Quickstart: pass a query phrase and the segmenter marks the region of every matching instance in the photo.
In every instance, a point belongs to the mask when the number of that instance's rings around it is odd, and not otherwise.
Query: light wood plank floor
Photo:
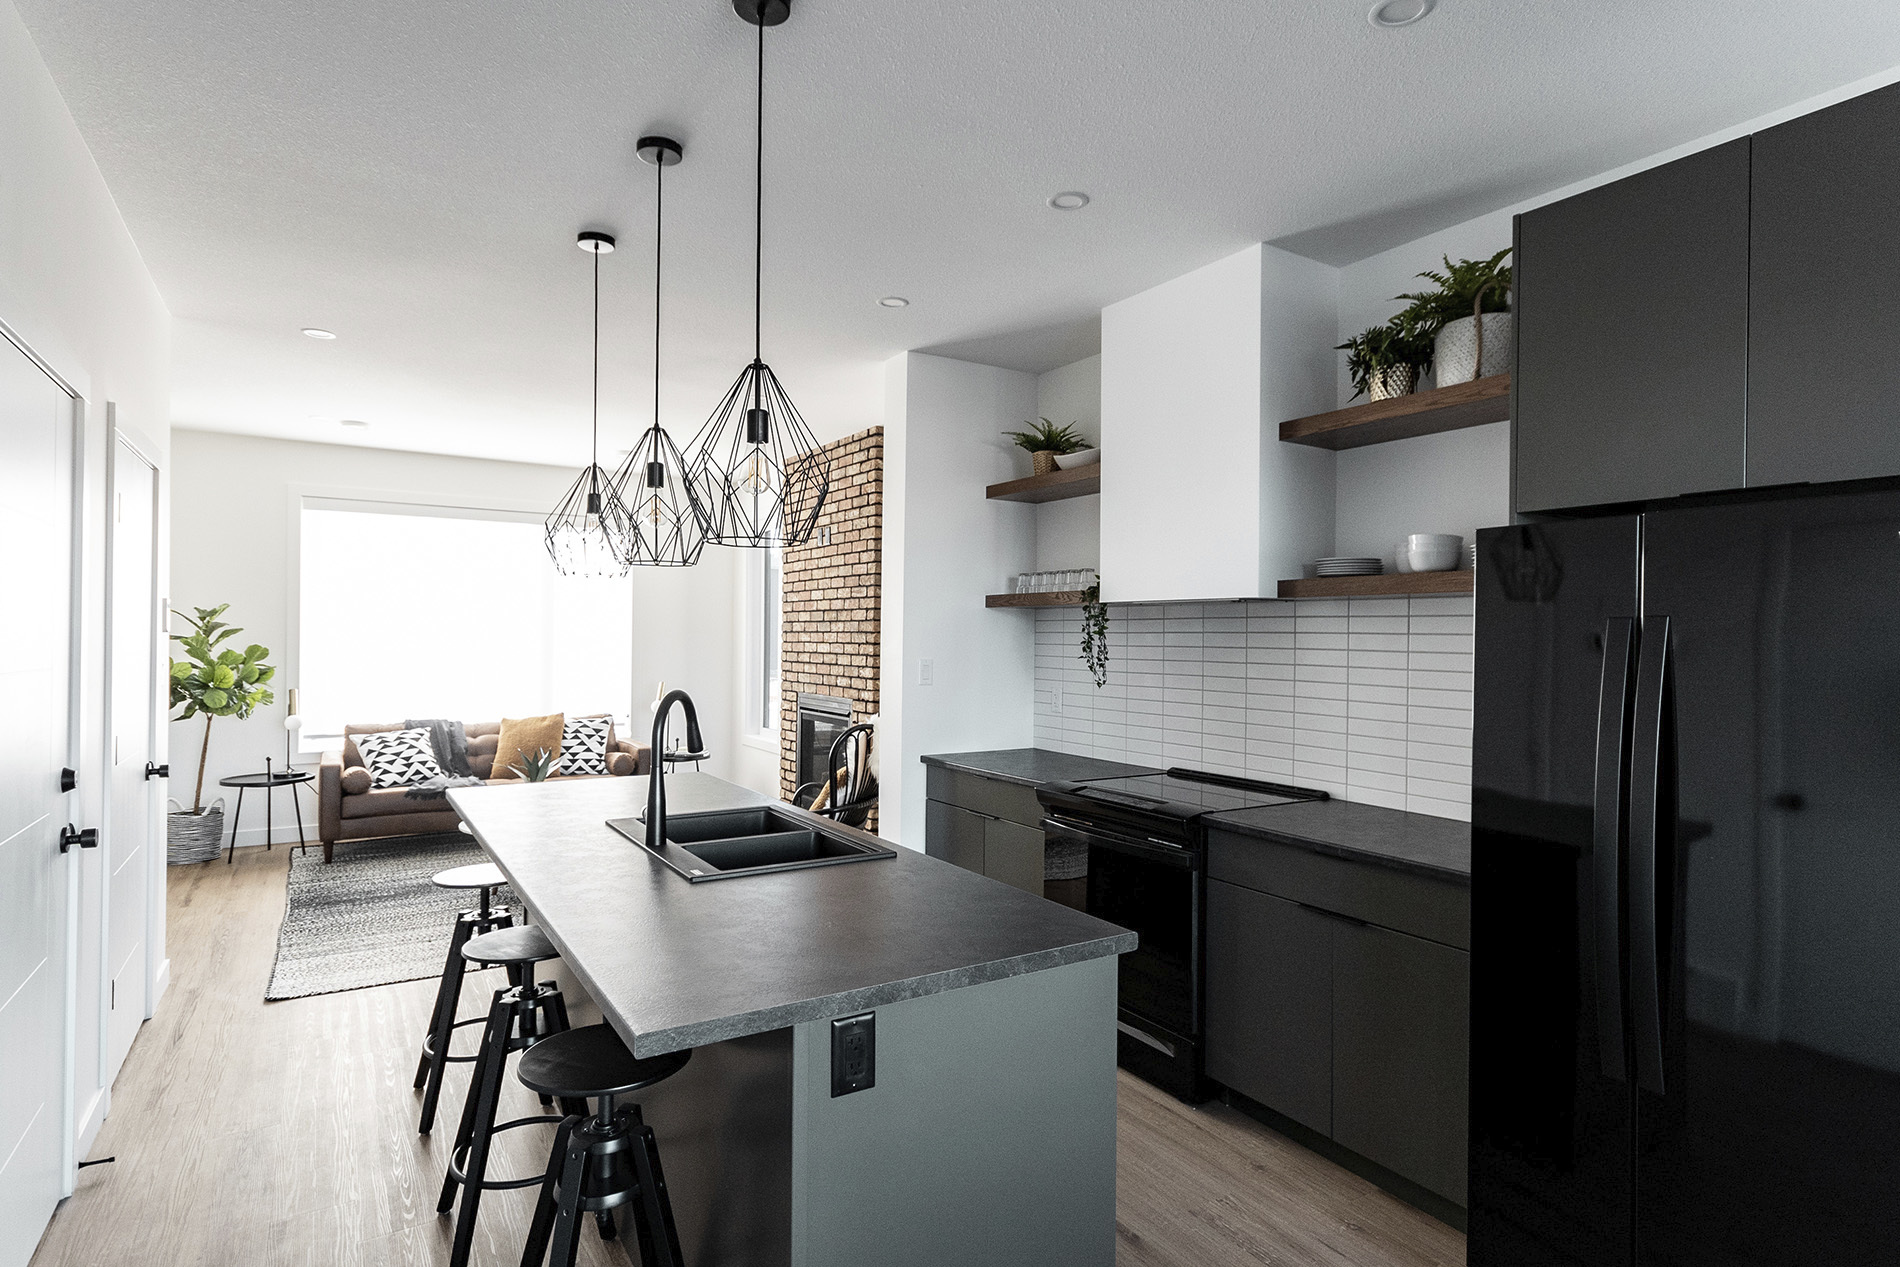
[[[414,1133],[418,1094],[410,1089],[418,1040],[433,1000],[433,980],[265,1005],[262,1001],[282,912],[286,853],[248,849],[236,862],[171,870],[168,901],[173,983],[155,1019],[143,1027],[114,1090],[113,1109],[90,1155],[118,1161],[81,1171],[76,1194],[59,1209],[33,1261],[34,1267],[134,1264],[140,1267],[415,1267],[446,1262],[452,1225],[433,1211],[468,1066],[452,1066],[435,1135],[425,1140]],[[1122,1267],[1437,1267],[1464,1262],[1463,1236],[1237,1113],[1217,1105],[1191,1109],[1123,1074],[1119,1116],[1118,1264]],[[503,1192],[485,1197],[473,1261],[485,1265],[517,1262],[532,1192]],[[541,1131],[505,1135],[490,1173],[527,1174],[544,1164]],[[624,1267],[628,1255],[587,1233],[580,1261]],[[462,1015],[477,1014],[499,974],[472,978]],[[506,1117],[539,1111],[532,1098],[511,1079]]]

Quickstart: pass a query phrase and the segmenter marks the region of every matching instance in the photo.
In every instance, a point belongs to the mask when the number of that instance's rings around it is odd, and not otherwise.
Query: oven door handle
[[[1153,841],[1147,841],[1105,832],[1095,828],[1081,828],[1074,824],[1045,817],[1042,823],[1046,838],[1061,838],[1080,842],[1091,848],[1103,848],[1190,871],[1196,867],[1196,852],[1185,847]]]

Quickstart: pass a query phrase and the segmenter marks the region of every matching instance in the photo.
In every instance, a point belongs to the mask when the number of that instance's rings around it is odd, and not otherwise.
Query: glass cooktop
[[[1147,813],[1171,819],[1193,818],[1208,813],[1283,804],[1320,798],[1324,794],[1287,786],[1175,768],[1162,774],[1133,776],[1088,782],[1072,786],[1071,794],[1085,801],[1095,801],[1126,812]]]

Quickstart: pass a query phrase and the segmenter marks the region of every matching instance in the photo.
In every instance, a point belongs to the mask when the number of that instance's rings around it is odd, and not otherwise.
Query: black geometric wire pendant
[[[660,135],[640,138],[637,149],[640,158],[655,166],[657,179],[654,281],[654,359],[653,422],[614,476],[615,489],[627,511],[626,560],[632,566],[693,566],[698,562],[706,542],[706,511],[695,502],[687,463],[660,422],[661,308],[661,282],[664,172],[684,159],[679,142]]]
[[[612,236],[588,230],[580,234],[576,245],[594,255],[593,356],[593,457],[545,521],[544,532],[547,548],[557,570],[563,575],[591,577],[626,576],[628,517],[610,476],[598,464],[599,327],[599,258],[615,249]]]
[[[688,447],[693,456],[691,490],[704,512],[707,538],[722,545],[762,547],[804,544],[812,535],[830,486],[830,460],[761,355],[762,287],[764,31],[789,17],[789,0],[733,0],[735,12],[758,28],[755,190],[755,353]]]

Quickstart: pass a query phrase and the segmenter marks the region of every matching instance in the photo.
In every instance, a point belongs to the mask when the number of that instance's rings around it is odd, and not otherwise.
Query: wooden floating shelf
[[[990,485],[986,489],[987,499],[1029,503],[1041,503],[1091,495],[1100,494],[1100,462],[1084,466]]]
[[[1280,423],[1280,440],[1336,451],[1504,421],[1509,418],[1511,377],[1508,373],[1360,405]]]
[[[1396,596],[1447,594],[1470,594],[1474,592],[1474,571],[1464,570],[1362,576],[1290,579],[1278,581],[1278,597],[1283,599]]]
[[[986,596],[986,608],[996,608],[1082,607],[1086,597],[1085,591],[1052,591],[1044,592],[994,594]]]

